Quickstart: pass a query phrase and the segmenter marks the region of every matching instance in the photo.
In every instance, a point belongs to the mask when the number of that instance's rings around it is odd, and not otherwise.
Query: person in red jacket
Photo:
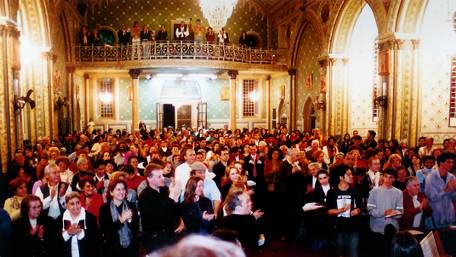
[[[422,229],[424,226],[424,216],[429,216],[429,213],[432,211],[428,203],[428,201],[424,193],[420,192],[420,185],[419,180],[415,177],[407,177],[405,182],[406,188],[403,192],[403,202],[404,212],[402,216],[399,221],[400,228],[401,230],[416,229]]]

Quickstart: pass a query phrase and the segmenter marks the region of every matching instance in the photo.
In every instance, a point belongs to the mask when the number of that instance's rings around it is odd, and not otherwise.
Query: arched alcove
[[[303,131],[310,132],[316,127],[316,123],[317,115],[315,111],[314,105],[311,97],[307,97],[307,98],[305,102],[302,114],[303,120]]]

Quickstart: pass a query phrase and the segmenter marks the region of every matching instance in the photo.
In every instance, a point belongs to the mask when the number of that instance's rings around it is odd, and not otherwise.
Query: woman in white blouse
[[[81,205],[80,200],[80,196],[78,192],[73,192],[66,195],[65,200],[67,209],[61,217],[60,221],[62,242],[63,245],[62,250],[62,256],[67,257],[98,257],[100,254],[98,245],[99,241],[99,234],[97,226],[96,218],[85,210]]]

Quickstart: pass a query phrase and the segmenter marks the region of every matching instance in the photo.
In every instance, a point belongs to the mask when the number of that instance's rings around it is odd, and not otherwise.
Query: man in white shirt
[[[65,195],[71,192],[71,187],[67,184],[61,182],[60,177],[60,171],[59,167],[55,164],[48,164],[44,170],[44,174],[47,178],[47,183],[39,187],[35,193],[41,200],[43,204],[43,212],[47,215],[55,219],[59,217],[64,211],[66,207],[65,204]]]
[[[425,142],[425,146],[419,148],[418,155],[419,153],[420,158],[422,158],[425,156],[431,156],[433,151],[434,151],[435,147],[433,145],[433,138],[431,137],[426,137]]]
[[[185,162],[178,166],[177,167],[175,171],[175,177],[176,189],[179,190],[179,195],[185,191],[185,187],[188,180],[190,176],[190,171],[192,170],[190,166],[194,163],[196,159],[196,155],[194,149],[190,148],[183,149],[184,152],[185,150],[184,158]]]

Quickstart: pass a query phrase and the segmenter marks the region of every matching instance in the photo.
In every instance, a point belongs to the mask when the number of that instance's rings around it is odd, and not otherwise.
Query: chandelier
[[[208,20],[209,24],[214,30],[214,31],[218,31],[226,25],[228,18],[232,15],[234,7],[236,6],[237,0],[199,0],[199,4],[202,11],[204,17]]]

